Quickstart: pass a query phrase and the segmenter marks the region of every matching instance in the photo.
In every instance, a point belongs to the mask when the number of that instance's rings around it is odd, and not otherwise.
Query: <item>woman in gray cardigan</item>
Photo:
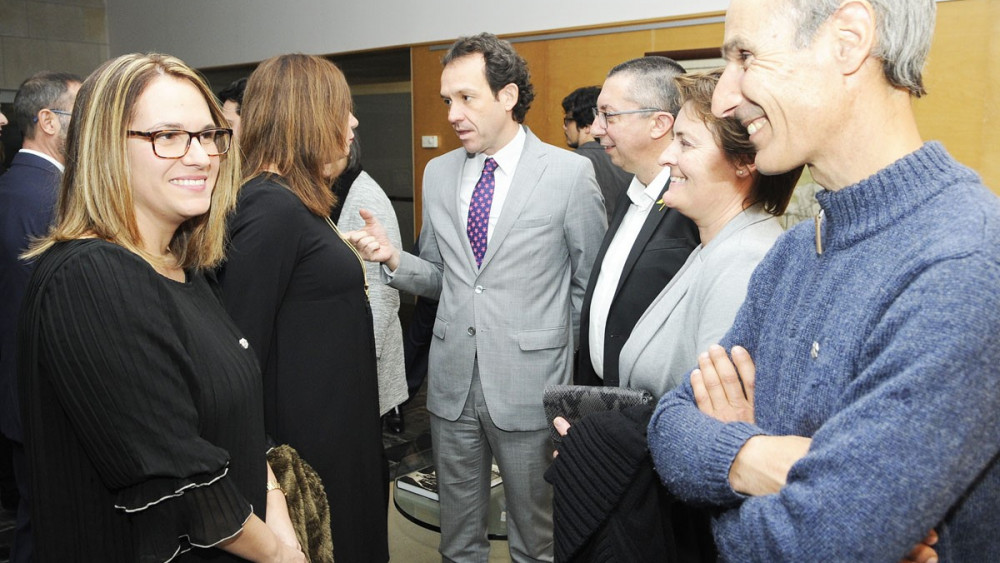
[[[380,272],[380,263],[365,262],[366,275],[372,313],[377,363],[380,415],[384,415],[408,399],[401,325],[398,314],[400,303],[399,291],[384,284]],[[341,233],[362,228],[365,224],[359,213],[362,208],[371,211],[380,221],[395,246],[402,248],[400,231],[394,209],[387,195],[373,178],[361,169],[360,156],[360,146],[356,137],[351,147],[347,168],[340,179],[348,181],[346,186],[340,183],[334,187],[344,186],[347,195],[337,193],[342,205],[334,212],[340,215],[334,218]]]
[[[646,389],[659,397],[682,382],[697,364],[697,355],[719,341],[730,327],[745,296],[751,274],[783,231],[776,216],[784,212],[802,168],[779,176],[764,176],[757,172],[754,163],[754,148],[741,124],[733,120],[720,120],[711,115],[711,97],[718,72],[699,75],[679,76],[677,80],[684,104],[674,123],[674,140],[660,157],[660,164],[672,167],[670,183],[660,205],[673,208],[694,221],[698,228],[701,242],[674,277],[647,309],[634,328],[620,355],[620,386]]]

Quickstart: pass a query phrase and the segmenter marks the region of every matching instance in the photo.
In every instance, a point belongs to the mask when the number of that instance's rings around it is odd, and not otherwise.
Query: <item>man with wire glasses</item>
[[[590,277],[581,315],[580,343],[575,380],[579,384],[618,386],[619,353],[640,316],[682,265],[699,241],[696,226],[680,213],[657,203],[668,188],[670,169],[657,163],[659,156],[671,141],[674,120],[679,108],[678,93],[673,78],[685,70],[674,61],[665,57],[649,56],[620,63],[609,72],[597,100],[591,131],[615,165],[634,175],[628,188],[619,198]]]
[[[15,96],[13,117],[23,136],[23,147],[13,158],[10,169],[0,179],[0,429],[11,447],[15,477],[19,494],[17,525],[10,556],[10,562],[30,561],[32,552],[28,508],[29,495],[23,444],[23,436],[16,385],[15,338],[18,313],[31,272],[31,265],[18,259],[32,238],[41,237],[46,233],[51,222],[65,159],[64,151],[73,105],[82,80],[73,74],[44,71],[34,75],[23,82]]]

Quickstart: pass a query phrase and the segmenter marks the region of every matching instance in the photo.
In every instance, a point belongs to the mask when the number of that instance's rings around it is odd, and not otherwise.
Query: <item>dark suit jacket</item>
[[[655,203],[631,248],[609,310],[605,331],[604,354],[604,381],[613,380],[617,386],[620,352],[641,315],[684,263],[691,252],[699,243],[698,231],[693,222],[672,208],[661,209]],[[580,344],[574,383],[588,385],[603,385],[593,368],[590,358],[589,328],[590,310],[594,289],[608,248],[630,205],[627,191],[620,195],[615,214],[602,243],[590,276],[581,313]],[[669,181],[660,194],[668,189]]]
[[[52,220],[61,175],[57,167],[45,159],[29,153],[20,152],[15,155],[8,171],[0,177],[0,430],[8,437],[18,442],[23,442],[22,428],[17,393],[15,355],[17,320],[21,303],[33,268],[17,258],[26,249],[30,238],[45,235]]]
[[[620,196],[628,189],[633,176],[612,163],[611,159],[598,142],[590,141],[578,147],[575,152],[589,159],[593,164],[598,184],[604,198],[608,222],[612,222]]]

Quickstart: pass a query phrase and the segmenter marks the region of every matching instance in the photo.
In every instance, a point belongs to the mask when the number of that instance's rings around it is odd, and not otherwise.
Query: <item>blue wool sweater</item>
[[[943,562],[1000,559],[1000,243],[1000,204],[972,171],[960,165],[937,143],[930,143],[852,187],[817,195],[825,214],[823,255],[815,251],[815,228],[811,221],[784,234],[753,275],[746,300],[722,345],[747,347],[756,363],[756,424],[718,422],[701,414],[694,404],[689,382],[662,398],[649,426],[649,444],[657,469],[668,488],[682,499],[723,508],[713,527],[721,557],[730,561],[898,561],[933,527],[941,535],[937,550]],[[756,434],[809,436],[814,440],[808,454],[791,468],[786,486],[777,494],[749,498],[733,491],[727,478],[731,463],[746,440]]]

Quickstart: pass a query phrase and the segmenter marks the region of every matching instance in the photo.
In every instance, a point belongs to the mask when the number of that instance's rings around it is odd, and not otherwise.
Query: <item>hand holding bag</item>
[[[635,405],[651,404],[654,400],[653,394],[640,389],[578,385],[550,385],[544,389],[543,404],[549,424],[549,429],[553,440],[557,445],[562,439],[551,422],[556,416],[563,416],[571,425],[591,413],[612,410],[619,411]]]

